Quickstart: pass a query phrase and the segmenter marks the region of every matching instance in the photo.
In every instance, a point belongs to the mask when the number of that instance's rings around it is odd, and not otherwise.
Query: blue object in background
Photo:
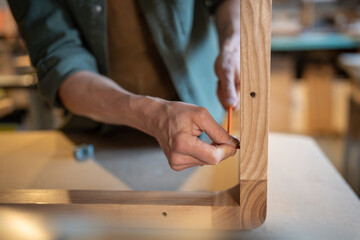
[[[92,159],[95,157],[94,150],[94,146],[91,144],[82,144],[80,145],[75,147],[74,152],[74,156],[76,160],[80,161],[84,161],[88,159]]]
[[[274,51],[295,51],[318,50],[344,49],[353,49],[360,48],[360,38],[353,38],[349,36],[343,34],[335,33],[319,33],[310,32],[306,33],[302,33],[296,36],[276,36],[272,37],[271,50]]]

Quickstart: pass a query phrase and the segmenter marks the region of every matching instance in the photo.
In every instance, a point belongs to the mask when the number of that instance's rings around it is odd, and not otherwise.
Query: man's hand
[[[240,0],[224,0],[219,6],[215,14],[217,28],[219,37],[220,53],[215,64],[215,72],[218,78],[218,91],[217,91],[219,99],[225,109],[231,107],[238,108],[240,104],[239,94],[240,90]]]
[[[65,106],[71,111],[79,115],[88,117],[101,122],[112,124],[129,126],[140,130],[155,137],[159,143],[169,161],[171,168],[178,171],[191,167],[209,164],[214,165],[226,158],[235,154],[236,149],[239,145],[239,141],[230,135],[220,126],[216,122],[205,108],[189,104],[178,102],[173,102],[151,97],[136,95],[128,92],[106,77],[96,74],[84,71],[73,74],[61,85],[59,92],[59,96]],[[213,140],[213,144],[209,144],[201,141],[198,137],[203,131]]]
[[[173,170],[178,171],[191,167],[205,165],[216,165],[222,160],[234,155],[238,146],[239,148],[239,141],[235,138],[231,136],[220,126],[216,122],[205,108],[180,102],[161,101],[164,105],[157,110],[160,112],[153,111],[154,116],[152,121],[153,135],[158,141],[165,154],[168,159],[170,166]],[[209,144],[202,141],[198,138],[203,131],[212,139],[213,143]]]
[[[218,86],[217,93],[220,101],[225,109],[231,106],[237,109],[240,103],[239,95],[240,87],[240,48],[232,50],[221,50],[221,51],[215,63],[215,72],[218,78]]]

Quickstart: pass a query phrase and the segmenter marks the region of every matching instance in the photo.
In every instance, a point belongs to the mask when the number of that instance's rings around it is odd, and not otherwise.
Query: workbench
[[[237,183],[238,178],[232,173],[237,156],[224,161],[217,166],[208,166],[193,168],[180,172],[175,172],[170,169],[164,155],[154,139],[136,131],[127,130],[107,135],[65,134],[57,131],[15,132],[1,132],[0,138],[0,189],[46,189],[117,190],[160,190],[183,191],[216,191],[229,188]],[[279,236],[308,236],[317,231],[346,239],[360,239],[360,202],[358,198],[311,138],[303,136],[272,133],[269,138],[268,197],[267,219],[263,225],[250,234],[260,233],[273,234]],[[88,212],[77,213],[76,217],[72,216],[39,214],[35,211],[22,213],[12,211],[8,208],[0,206],[0,234],[10,230],[16,231],[16,225],[12,225],[11,219],[28,214],[41,215],[36,217],[30,217],[31,221],[40,222],[44,232],[53,236],[99,236],[106,233],[120,234],[116,222],[96,221],[95,216]],[[95,147],[95,159],[77,161],[73,156],[74,146],[83,143],[92,143]]]

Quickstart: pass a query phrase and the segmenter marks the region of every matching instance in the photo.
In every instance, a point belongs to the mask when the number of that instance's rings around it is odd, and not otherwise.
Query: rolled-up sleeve
[[[60,3],[65,1],[47,0],[9,0],[9,4],[19,28],[21,35],[26,43],[33,66],[37,69],[37,73],[39,82],[38,84],[40,92],[45,99],[51,104],[57,106],[61,106],[57,96],[58,89],[62,83],[70,75],[76,72],[84,70],[98,72],[98,67],[95,57],[83,45],[80,34],[65,7]]]

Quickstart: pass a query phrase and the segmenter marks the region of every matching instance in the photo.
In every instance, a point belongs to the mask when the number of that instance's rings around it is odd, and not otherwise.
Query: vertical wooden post
[[[270,60],[271,24],[271,0],[241,0],[241,41],[240,45],[241,63],[241,81],[240,85],[241,89],[240,124],[240,141],[241,145],[240,154],[240,218],[241,228],[246,229],[254,228],[262,224],[266,217],[267,183],[268,135],[269,109]]]

